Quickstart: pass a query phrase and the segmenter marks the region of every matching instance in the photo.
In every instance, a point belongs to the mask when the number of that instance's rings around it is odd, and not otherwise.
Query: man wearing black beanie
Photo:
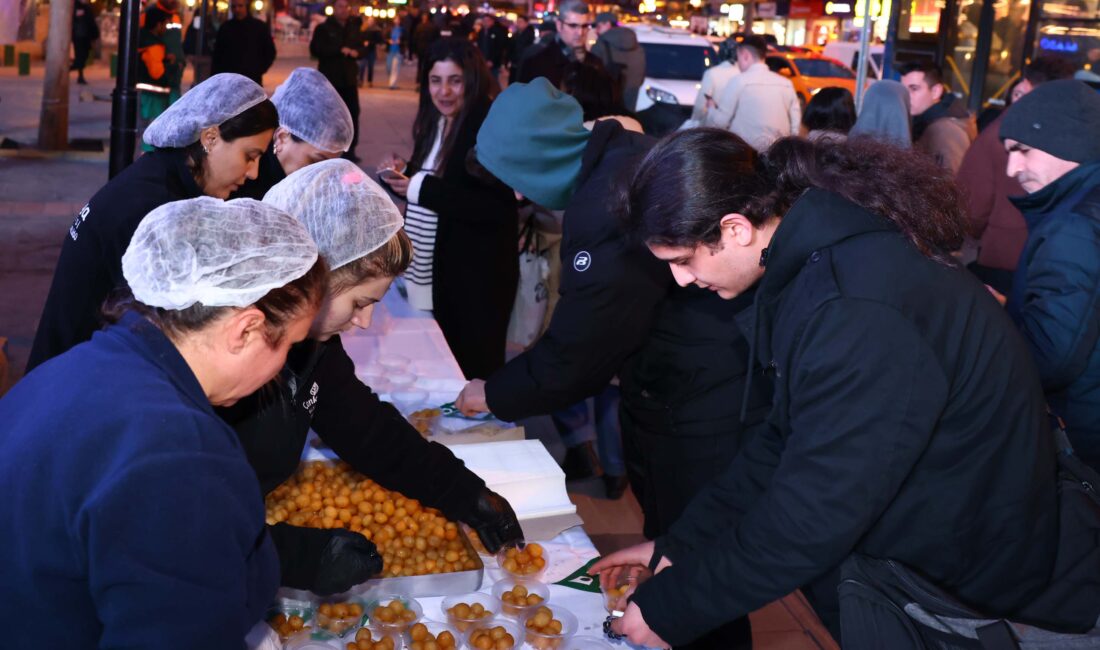
[[[1027,220],[1028,238],[1018,264],[1007,309],[1027,340],[1038,367],[1050,408],[1066,422],[1068,434],[1078,456],[1093,467],[1100,469],[1100,95],[1084,83],[1072,79],[1044,83],[1006,111],[999,133],[1009,154],[1007,174],[1016,178],[1028,195],[1011,199]]]

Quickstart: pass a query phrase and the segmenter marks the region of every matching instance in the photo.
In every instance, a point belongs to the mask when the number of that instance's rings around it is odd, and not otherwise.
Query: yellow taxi
[[[770,70],[790,79],[804,107],[820,89],[827,87],[843,87],[855,94],[856,75],[853,71],[838,60],[808,51],[783,51],[769,50],[765,61]]]

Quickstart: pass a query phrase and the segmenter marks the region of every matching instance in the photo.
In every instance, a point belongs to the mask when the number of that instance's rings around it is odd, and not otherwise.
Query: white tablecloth
[[[466,382],[438,326],[429,313],[413,309],[401,295],[396,287],[392,287],[375,310],[374,322],[368,330],[342,335],[341,339],[358,372],[363,372],[377,365],[383,357],[400,356],[410,360],[410,370],[417,376],[415,387],[429,392],[437,403],[452,402]],[[579,622],[577,636],[603,637],[602,625],[606,615],[601,595],[553,584],[565,578],[599,554],[582,527],[578,526],[567,530],[543,543],[551,562],[543,581],[551,586],[550,603],[563,606],[576,616]],[[419,599],[427,618],[440,621],[447,620],[440,608],[442,597]],[[488,560],[482,590],[487,594],[503,575],[493,560]],[[469,421],[459,421],[468,427]]]

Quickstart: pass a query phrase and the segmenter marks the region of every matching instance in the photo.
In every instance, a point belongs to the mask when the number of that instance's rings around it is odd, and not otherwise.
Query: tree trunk
[[[74,7],[73,0],[52,0],[50,4],[49,28],[46,46],[46,63],[38,142],[40,148],[50,150],[62,150],[67,148],[68,139],[69,87],[69,49],[71,41],[72,21]]]

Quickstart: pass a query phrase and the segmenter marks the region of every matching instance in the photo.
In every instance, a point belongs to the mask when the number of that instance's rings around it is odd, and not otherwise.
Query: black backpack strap
[[[1004,620],[998,620],[975,630],[979,641],[983,650],[1020,650],[1020,646],[1015,637],[1009,624]]]

